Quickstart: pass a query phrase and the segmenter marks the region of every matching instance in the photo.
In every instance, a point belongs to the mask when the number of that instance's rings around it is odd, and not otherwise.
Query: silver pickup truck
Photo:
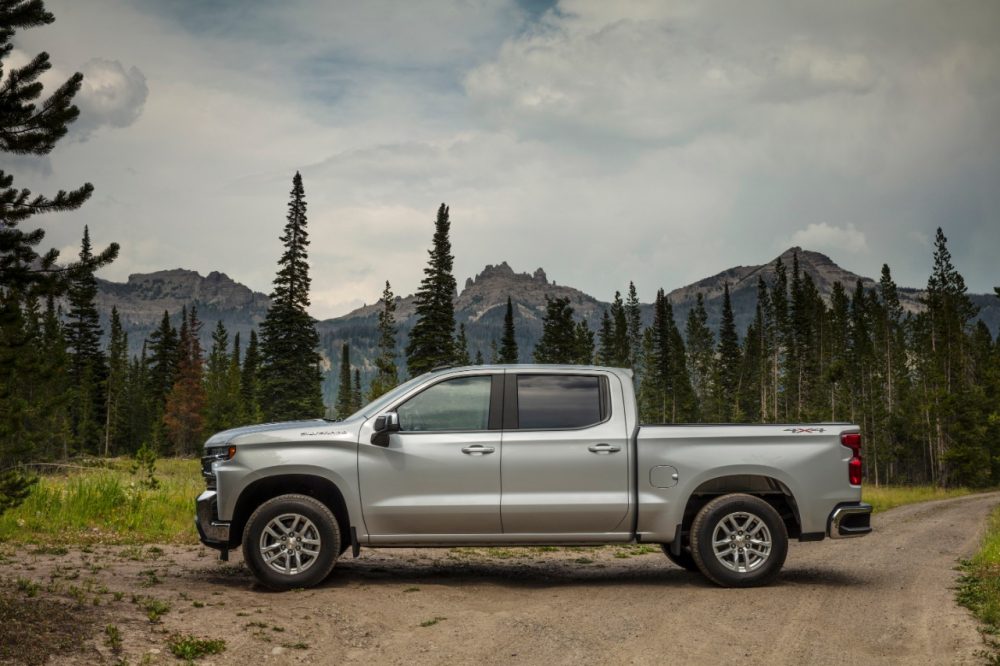
[[[861,437],[858,427],[847,424],[781,425],[640,425],[630,370],[585,366],[510,365],[449,368],[421,375],[397,387],[343,421],[312,420],[245,427],[218,433],[206,441],[202,469],[208,488],[196,501],[196,523],[202,542],[228,556],[229,549],[242,545],[245,562],[262,584],[275,589],[307,587],[321,582],[349,547],[357,557],[360,547],[438,547],[481,545],[577,545],[657,543],[672,562],[724,586],[754,586],[771,581],[785,562],[789,537],[808,542],[869,534],[871,506],[861,502]]]

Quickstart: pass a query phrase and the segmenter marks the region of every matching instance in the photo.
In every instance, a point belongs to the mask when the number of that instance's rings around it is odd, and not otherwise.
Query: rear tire
[[[786,527],[780,515],[771,505],[759,497],[743,494],[730,494],[713,499],[700,510],[693,521],[691,532],[691,553],[698,568],[712,582],[724,587],[753,587],[767,584],[780,572],[787,554],[788,540]]]
[[[242,545],[245,562],[260,583],[274,591],[315,586],[326,578],[334,566],[342,547],[340,527],[329,507],[312,497],[295,494],[274,497],[260,505],[250,517],[244,530]]]
[[[680,555],[675,555],[671,550],[671,544],[661,544],[662,549],[667,558],[675,565],[689,572],[699,572],[698,567],[688,547],[682,546]]]

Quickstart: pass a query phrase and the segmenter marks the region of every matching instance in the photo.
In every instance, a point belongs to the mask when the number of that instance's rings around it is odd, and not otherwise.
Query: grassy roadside
[[[882,486],[876,487],[870,484],[863,485],[862,495],[863,501],[870,503],[876,513],[907,504],[964,496],[976,492],[966,488],[959,488],[943,489],[936,486]]]
[[[961,563],[960,568],[963,574],[959,580],[957,595],[958,602],[970,609],[983,625],[983,637],[987,647],[984,656],[988,663],[1000,665],[1000,506],[992,512],[981,548],[971,559]]]
[[[19,507],[0,516],[0,542],[61,545],[82,544],[198,543],[193,524],[194,498],[205,488],[199,469],[199,461],[194,459],[160,459],[155,464],[156,488],[149,487],[143,472],[132,472],[132,461],[126,459],[96,460],[93,467],[65,467],[44,475],[25,502]]]

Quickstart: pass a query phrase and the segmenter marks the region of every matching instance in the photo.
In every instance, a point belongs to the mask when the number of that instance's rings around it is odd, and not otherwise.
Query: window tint
[[[518,425],[520,429],[577,428],[599,423],[602,419],[600,381],[599,377],[562,375],[517,375]]]
[[[488,376],[476,376],[447,380],[434,385],[415,396],[397,408],[401,430],[410,432],[429,431],[463,431],[486,430],[488,426],[492,378]]]

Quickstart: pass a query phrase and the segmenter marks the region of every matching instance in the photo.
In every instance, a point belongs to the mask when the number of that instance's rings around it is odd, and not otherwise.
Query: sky
[[[460,286],[487,265],[506,261],[518,272],[544,267],[550,279],[607,300],[633,280],[642,301],[736,265],[763,264],[794,244],[824,253],[845,268],[875,278],[887,262],[901,286],[924,286],[929,275],[935,228],[943,226],[955,264],[974,293],[990,292],[1000,279],[1000,8],[995,0],[816,2],[513,1],[331,2],[296,0],[45,0],[57,22],[17,34],[9,66],[48,50],[55,66],[46,79],[50,87],[81,70],[80,120],[47,158],[0,158],[21,185],[46,194],[92,182],[96,193],[82,209],[45,218],[46,243],[74,257],[85,223],[96,246],[120,242],[121,256],[100,277],[123,281],[132,273],[182,267],[206,273],[217,269],[258,291],[270,292],[293,174],[302,172],[308,204],[313,316],[331,318],[378,299],[386,279],[403,296],[419,287],[439,203],[450,205],[455,272]]]

